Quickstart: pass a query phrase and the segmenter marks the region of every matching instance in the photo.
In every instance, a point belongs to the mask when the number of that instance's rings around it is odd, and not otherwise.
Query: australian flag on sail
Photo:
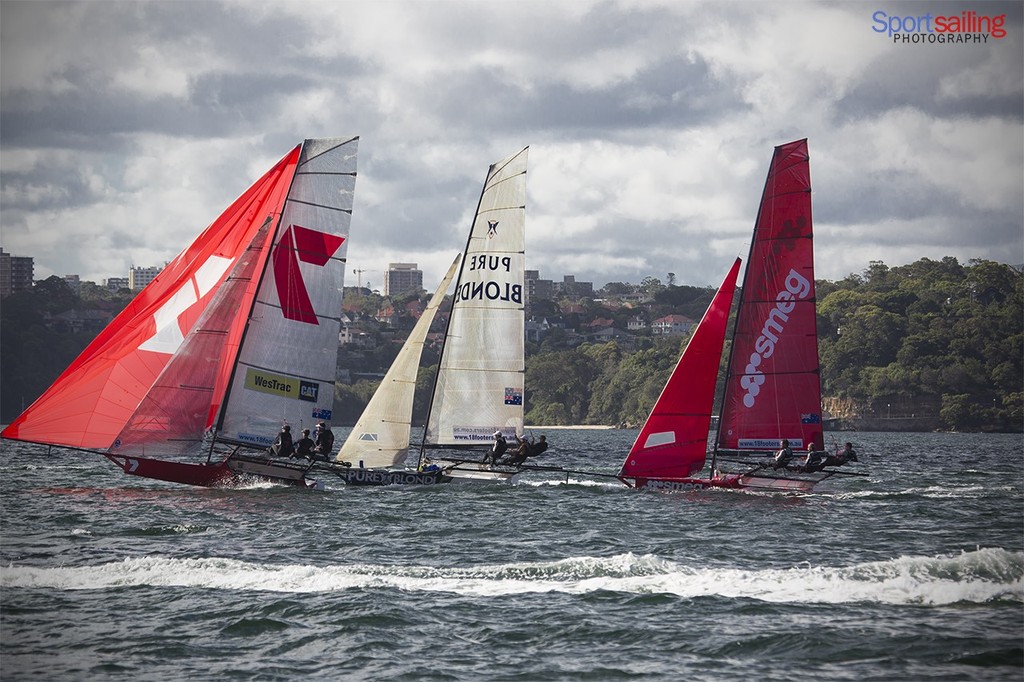
[[[523,405],[522,389],[506,387],[505,390],[504,404],[509,405]]]
[[[821,419],[820,415],[811,413],[812,414],[801,414],[801,424],[821,424]]]

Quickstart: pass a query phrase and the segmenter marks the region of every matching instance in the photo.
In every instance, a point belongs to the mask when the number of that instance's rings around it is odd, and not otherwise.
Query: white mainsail
[[[330,421],[333,403],[347,243],[353,205],[358,138],[305,140],[295,175],[275,231],[274,242],[251,314],[219,428],[221,437],[262,445],[269,444],[284,422],[292,425],[294,433],[319,421]]]
[[[348,462],[361,468],[394,467],[405,459],[410,442],[410,429],[417,376],[422,350],[432,322],[456,273],[461,257],[461,253],[453,262],[378,388],[374,394],[336,457],[338,462]]]
[[[526,173],[529,147],[491,166],[487,174],[461,266],[424,436],[424,445],[469,445],[490,443],[497,429],[509,436],[523,432],[523,391],[525,371],[524,345],[525,319],[524,298]]]

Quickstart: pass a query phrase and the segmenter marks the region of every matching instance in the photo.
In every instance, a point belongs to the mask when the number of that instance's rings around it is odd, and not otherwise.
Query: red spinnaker
[[[810,181],[806,138],[777,147],[770,166],[743,281],[721,415],[718,439],[718,449],[776,449],[781,439],[788,439],[793,448],[801,448],[813,440],[817,449],[823,449],[820,377],[817,339]]]
[[[619,476],[626,477],[683,478],[700,471],[704,466],[717,377],[740,262],[737,258],[689,341],[622,467]]]
[[[106,449],[111,446],[172,356],[177,351],[226,278],[269,217],[279,216],[296,168],[301,146],[297,146],[252,186],[159,274],[87,347],[46,391],[1,434],[4,438],[90,449]]]

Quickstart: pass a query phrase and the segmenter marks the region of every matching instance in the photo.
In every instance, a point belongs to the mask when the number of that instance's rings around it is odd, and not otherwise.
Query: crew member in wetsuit
[[[807,454],[800,470],[806,473],[811,473],[823,469],[825,465],[823,459],[825,453],[822,451],[816,451],[813,440],[807,444]]]
[[[540,435],[538,442],[531,444],[527,450],[527,457],[536,457],[542,454],[547,450],[548,446],[545,435]]]
[[[313,458],[328,462],[334,443],[334,435],[330,428],[324,422],[320,422],[316,425],[314,439]]]
[[[857,462],[858,458],[856,453],[853,448],[852,443],[848,442],[845,445],[844,450],[834,455],[830,455],[826,457],[822,465],[823,467],[828,466],[841,466],[848,462]]]
[[[508,443],[500,430],[493,433],[495,441],[490,451],[484,457],[483,463],[497,464],[499,460],[506,451],[508,447]]]
[[[312,457],[314,449],[314,442],[310,435],[309,429],[304,429],[302,432],[302,436],[296,444],[294,456],[296,458],[308,458]]]
[[[269,452],[272,457],[288,457],[294,452],[294,448],[292,438],[290,431],[290,425],[285,424],[282,428],[274,444],[270,447]]]
[[[788,463],[793,457],[793,453],[787,438],[781,441],[782,448],[775,454],[772,464],[772,468],[776,470],[781,468],[785,468]]]

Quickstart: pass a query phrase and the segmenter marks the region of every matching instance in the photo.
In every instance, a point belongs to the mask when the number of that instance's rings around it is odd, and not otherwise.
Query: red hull
[[[304,476],[305,471],[300,467],[276,464],[256,458],[228,459],[216,464],[193,464],[109,454],[104,455],[123,470],[126,474],[176,483],[205,487],[232,487],[256,479],[304,487],[308,486]]]
[[[622,482],[631,487],[670,491],[687,491],[719,488],[728,489],[756,490],[774,492],[808,492],[818,483],[834,474],[826,471],[826,475],[810,479],[787,478],[764,475],[760,476],[752,472],[745,474],[730,474],[709,479],[688,477],[684,478],[619,477]]]
[[[648,489],[672,491],[682,491],[699,490],[715,488],[736,489],[746,487],[740,483],[741,476],[736,475],[707,479],[689,477],[675,478],[628,477],[620,476],[620,480],[627,485],[639,489],[644,488]]]

